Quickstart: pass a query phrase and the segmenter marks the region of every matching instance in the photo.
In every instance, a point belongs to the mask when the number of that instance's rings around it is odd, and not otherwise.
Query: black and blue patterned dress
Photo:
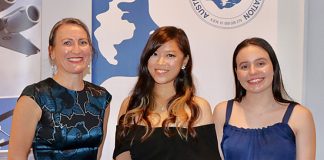
[[[96,159],[99,145],[101,144],[103,137],[103,121],[106,107],[111,102],[111,94],[104,88],[85,81],[85,86],[83,90],[79,91],[70,90],[60,85],[51,78],[50,78],[28,86],[22,92],[21,96],[29,96],[38,104],[42,111],[42,116],[36,127],[35,136],[32,143],[33,153],[36,160],[54,159],[57,160],[77,160],[88,159],[86,160]]]

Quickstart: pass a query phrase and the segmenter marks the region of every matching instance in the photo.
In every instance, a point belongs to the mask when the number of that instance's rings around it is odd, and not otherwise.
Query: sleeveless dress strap
[[[226,115],[225,124],[223,125],[227,125],[229,121],[232,111],[233,105],[234,100],[232,99],[228,101],[227,104],[226,111]]]
[[[297,103],[290,103],[289,106],[288,106],[286,111],[282,120],[282,123],[288,123],[289,119],[294,108],[296,104]]]

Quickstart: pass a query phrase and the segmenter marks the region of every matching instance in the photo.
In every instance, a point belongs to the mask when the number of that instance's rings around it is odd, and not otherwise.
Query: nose
[[[257,72],[257,68],[253,65],[251,65],[249,69],[249,74],[255,74]]]
[[[74,44],[72,47],[72,48],[71,52],[74,53],[80,53],[81,49],[79,44]]]
[[[164,57],[161,56],[159,57],[157,63],[158,61],[158,64],[162,65],[166,62],[165,61]]]

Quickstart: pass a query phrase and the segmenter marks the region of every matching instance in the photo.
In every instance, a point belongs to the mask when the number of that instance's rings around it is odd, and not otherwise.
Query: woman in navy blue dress
[[[54,76],[28,86],[24,89],[18,100],[14,111],[9,146],[9,159],[26,159],[32,147],[34,158],[37,160],[61,160],[66,159],[73,160],[92,160],[100,158],[104,140],[105,139],[107,122],[109,114],[109,104],[112,97],[106,89],[83,80],[84,74],[87,70],[93,54],[91,39],[86,25],[78,19],[70,18],[66,18],[56,23],[50,33],[48,50],[51,63],[55,69]]]
[[[219,104],[214,108],[214,118],[219,144],[222,150],[222,155],[225,160],[315,160],[315,128],[313,118],[311,112],[305,107],[295,102],[289,97],[284,88],[278,60],[273,49],[268,42],[261,38],[251,38],[243,41],[236,47],[233,57],[233,71],[235,79],[235,87],[236,91],[235,98]]]

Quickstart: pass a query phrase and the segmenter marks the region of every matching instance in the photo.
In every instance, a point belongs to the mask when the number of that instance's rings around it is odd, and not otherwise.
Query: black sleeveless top
[[[173,136],[169,137],[164,134],[162,126],[155,128],[153,132],[146,140],[142,141],[141,140],[142,135],[145,133],[145,126],[136,125],[126,137],[120,140],[116,139],[114,152],[113,157],[116,158],[120,154],[126,151],[130,151],[131,156],[133,160],[221,160],[218,149],[216,133],[214,124],[209,124],[207,125],[199,126],[194,128],[198,135],[194,138],[190,137],[186,140],[181,138],[179,134],[176,132],[176,128],[172,127],[171,126],[171,130],[175,133]],[[116,138],[121,131],[121,127],[117,126],[116,133]]]

